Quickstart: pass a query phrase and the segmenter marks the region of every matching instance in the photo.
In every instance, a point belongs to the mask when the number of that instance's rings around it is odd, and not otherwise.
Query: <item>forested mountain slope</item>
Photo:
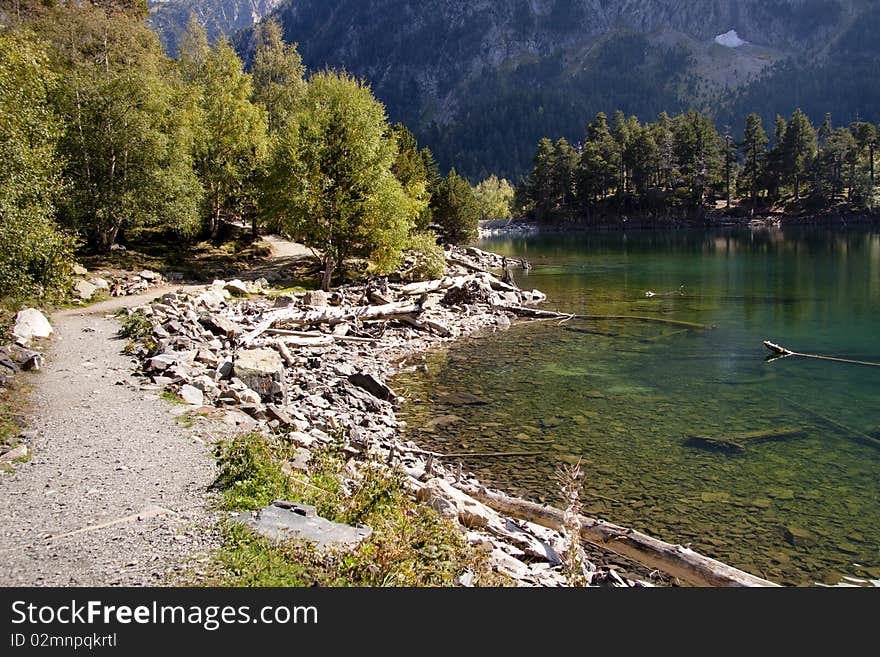
[[[474,180],[492,171],[515,178],[528,167],[537,138],[565,136],[574,143],[582,138],[585,125],[596,112],[620,110],[645,117],[694,107],[709,110],[739,131],[746,112],[757,108],[769,124],[776,112],[787,115],[801,104],[816,122],[829,110],[840,123],[859,117],[877,120],[880,77],[870,72],[878,70],[880,5],[876,0],[436,0],[283,0],[272,13],[283,25],[287,41],[296,41],[309,68],[342,67],[369,80],[393,119],[405,121],[446,167],[454,164]],[[251,36],[246,32],[237,36],[238,47],[246,54]],[[733,29],[737,33],[717,40]]]

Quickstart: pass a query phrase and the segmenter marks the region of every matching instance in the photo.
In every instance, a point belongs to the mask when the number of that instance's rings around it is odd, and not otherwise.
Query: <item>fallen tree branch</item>
[[[784,347],[769,341],[764,341],[764,346],[780,358],[791,356],[813,359],[843,363],[870,366],[880,367],[880,363],[849,359],[812,354],[803,353],[790,350]]]
[[[580,539],[632,559],[651,568],[655,568],[694,586],[733,587],[769,587],[778,585],[703,555],[683,546],[670,544],[633,530],[579,515]],[[500,513],[519,518],[559,531],[565,528],[565,515],[562,510],[512,497],[480,487],[459,486],[462,491]]]
[[[325,324],[332,326],[342,323],[392,319],[408,315],[419,315],[422,311],[421,304],[392,303],[390,304],[350,307],[326,307],[315,310],[303,310],[296,308],[287,308],[273,311],[269,313],[258,323],[254,329],[243,336],[240,340],[241,346],[249,346],[261,335],[277,325],[296,325],[303,326]]]
[[[500,307],[520,316],[551,319],[556,318],[568,321],[572,320],[585,321],[631,321],[649,323],[656,323],[681,327],[691,330],[710,330],[716,327],[699,323],[657,317],[626,315],[583,315],[571,313],[563,313],[514,305]]]

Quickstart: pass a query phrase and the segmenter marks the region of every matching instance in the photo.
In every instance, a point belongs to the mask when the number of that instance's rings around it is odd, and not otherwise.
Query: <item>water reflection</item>
[[[716,325],[712,331],[688,331],[676,326],[614,321],[519,326],[507,333],[481,337],[431,355],[427,374],[404,374],[396,384],[421,403],[409,404],[406,413],[418,440],[440,451],[536,449],[543,456],[523,461],[489,460],[464,464],[489,482],[535,498],[553,499],[556,493],[547,486],[558,463],[584,458],[590,478],[591,511],[676,541],[690,541],[709,553],[787,583],[834,581],[844,573],[880,578],[880,510],[876,482],[880,452],[855,440],[855,433],[880,434],[880,373],[874,369],[789,359],[767,364],[762,341],[769,338],[802,351],[880,361],[878,340],[880,235],[875,232],[765,231],[555,235],[497,239],[483,246],[503,253],[530,258],[535,266],[519,283],[547,291],[551,308],[596,314],[653,316]],[[734,454],[692,447],[687,434],[724,435],[802,426],[805,432],[789,439],[763,442]],[[483,406],[449,404],[449,393],[467,391],[490,402]],[[430,424],[440,415],[457,418],[447,424]],[[851,430],[830,425],[823,416]]]

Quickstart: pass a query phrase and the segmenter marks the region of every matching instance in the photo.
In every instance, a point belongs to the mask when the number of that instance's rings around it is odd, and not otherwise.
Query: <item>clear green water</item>
[[[428,357],[427,371],[400,374],[395,383],[412,401],[403,412],[417,441],[443,452],[527,450],[540,453],[530,458],[466,459],[462,465],[490,484],[533,498],[555,500],[554,474],[560,464],[582,459],[587,473],[586,512],[681,543],[785,584],[836,583],[844,575],[880,579],[880,449],[858,441],[853,433],[830,426],[803,408],[829,416],[853,431],[880,438],[880,369],[791,358],[767,364],[762,340],[769,339],[797,350],[880,362],[880,233],[873,231],[737,231],[727,232],[659,232],[537,236],[487,240],[480,247],[531,259],[536,267],[527,275],[517,273],[521,286],[542,289],[550,298],[545,307],[580,313],[654,316],[716,325],[711,331],[683,331],[675,326],[615,321],[530,324],[466,340]],[[805,427],[803,437],[751,444],[741,453],[700,448],[686,441],[687,434],[731,434],[785,427]],[[462,404],[452,393],[476,394],[484,405]]]

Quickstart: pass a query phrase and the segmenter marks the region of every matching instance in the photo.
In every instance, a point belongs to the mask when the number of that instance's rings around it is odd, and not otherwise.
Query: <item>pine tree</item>
[[[816,155],[817,145],[817,137],[816,132],[808,118],[801,110],[796,109],[787,125],[782,145],[782,158],[783,172],[787,179],[793,183],[793,191],[795,200],[799,200],[802,180],[809,170]]]
[[[749,186],[749,196],[753,209],[757,203],[757,192],[759,183],[763,175],[767,155],[766,148],[769,140],[764,130],[760,116],[752,112],[747,118],[744,133],[744,139],[740,147],[744,158],[743,174]]]
[[[480,209],[473,191],[469,183],[452,169],[444,180],[440,184],[434,197],[434,219],[439,229],[441,238],[445,243],[456,244],[467,243],[477,238]]]

